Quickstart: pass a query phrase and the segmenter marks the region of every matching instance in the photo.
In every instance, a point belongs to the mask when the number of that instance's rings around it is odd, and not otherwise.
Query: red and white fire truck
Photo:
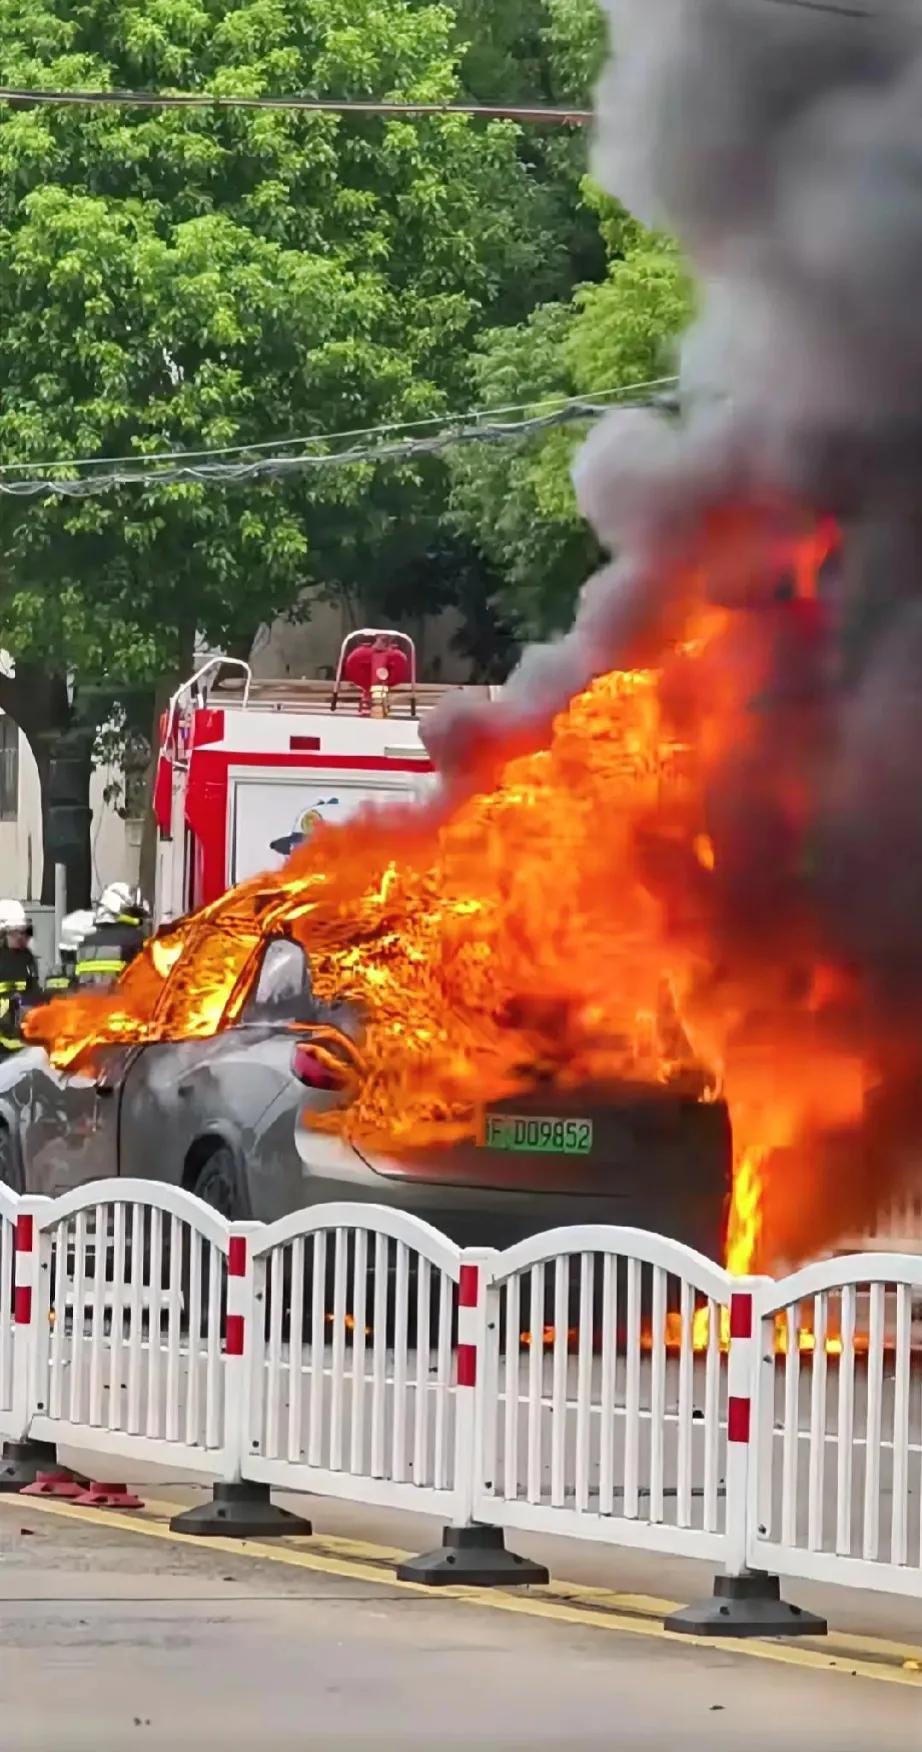
[[[334,680],[256,680],[247,662],[215,656],[175,693],[163,717],[154,799],[159,841],[153,916],[157,925],[213,900],[235,883],[282,864],[320,820],[341,821],[367,802],[419,798],[435,781],[434,769],[420,738],[420,718],[442,697],[462,684],[420,684],[413,640],[396,630],[365,628],[344,639]]]

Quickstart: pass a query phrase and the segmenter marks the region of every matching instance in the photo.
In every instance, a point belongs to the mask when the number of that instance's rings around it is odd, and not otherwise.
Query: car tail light
[[[295,1045],[292,1058],[292,1071],[296,1078],[308,1087],[315,1089],[331,1091],[341,1089],[344,1083],[344,1076],[307,1044],[302,1042]]]

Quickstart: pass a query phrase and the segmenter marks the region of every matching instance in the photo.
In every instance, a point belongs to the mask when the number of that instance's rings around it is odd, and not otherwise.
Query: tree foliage
[[[687,306],[682,272],[668,243],[647,236],[585,178],[586,130],[442,116],[411,120],[273,111],[73,107],[0,110],[0,466],[54,474],[80,472],[73,463],[241,446],[286,450],[281,440],[312,437],[319,453],[333,434],[425,427],[457,409],[539,403],[655,376]],[[194,639],[244,650],[259,624],[287,612],[308,613],[312,592],[361,597],[398,617],[451,605],[460,615],[459,639],[483,673],[500,674],[514,635],[538,635],[566,622],[576,588],[596,557],[568,482],[575,434],[561,429],[519,446],[473,448],[401,463],[300,470],[235,486],[157,483],[81,500],[0,498],[0,643],[17,658],[16,682],[0,678],[0,703],[18,715],[41,759],[76,707],[96,723],[105,715],[104,690],[136,705],[154,683],[189,663]],[[221,96],[291,92],[428,101],[587,103],[602,49],[596,0],[83,0],[0,0],[0,83],[23,87],[198,90]]]
[[[676,250],[669,240],[647,233],[587,182],[584,196],[597,215],[609,254],[607,274],[602,283],[578,286],[569,302],[540,305],[523,323],[491,332],[481,341],[477,367],[479,392],[484,402],[520,405],[522,417],[551,410],[557,398],[592,397],[650,382],[670,369],[672,344],[689,314],[689,290]],[[570,472],[574,453],[586,431],[579,425],[555,427],[542,436],[492,450],[459,451],[452,460],[452,514],[456,530],[476,545],[500,580],[493,605],[513,629],[526,638],[542,638],[570,624],[577,590],[601,557],[577,505]]]
[[[471,340],[491,322],[522,314],[554,248],[512,124],[452,116],[410,121],[276,112],[160,111],[74,108],[5,110],[0,121],[0,462],[47,462],[227,446],[424,419],[465,401]],[[360,467],[310,471],[234,491],[190,484],[121,490],[101,499],[0,501],[3,641],[18,655],[91,676],[152,677],[184,660],[196,630],[215,642],[236,641],[292,602],[305,585],[331,582],[382,549],[417,483],[416,471],[391,470],[384,481]],[[461,90],[454,16],[446,6],[402,0],[176,0],[0,0],[0,73],[4,84],[91,88],[176,87],[240,94],[297,90],[432,100],[457,98]]]
[[[455,0],[458,38],[463,50],[461,73],[467,94],[482,103],[590,106],[594,82],[601,65],[604,45],[604,16],[596,0]],[[520,134],[519,152],[534,185],[544,225],[554,241],[554,249],[532,287],[533,304],[566,296],[577,281],[600,278],[604,272],[604,256],[595,219],[581,198],[579,189],[586,170],[587,128],[532,121]]]

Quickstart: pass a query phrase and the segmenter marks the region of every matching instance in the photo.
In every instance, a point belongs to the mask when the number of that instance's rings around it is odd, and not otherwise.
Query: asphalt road
[[[527,1554],[540,1557],[554,1576],[685,1601],[709,1595],[713,1571],[704,1564],[579,1540],[518,1535],[512,1542]],[[844,1589],[820,1589],[797,1579],[785,1583],[788,1598],[818,1610],[843,1629],[894,1636],[913,1634],[919,1619],[919,1600]],[[314,1498],[299,1505],[319,1529],[421,1551],[439,1542],[440,1524],[419,1515],[364,1508],[360,1503]],[[69,1451],[64,1445],[61,1456],[92,1476],[146,1479],[157,1496],[184,1477],[180,1465],[170,1474],[127,1461],[97,1460],[85,1451]],[[922,1454],[922,1395],[917,1374],[911,1388],[908,1522],[909,1552],[918,1553],[922,1528],[917,1482]],[[676,1518],[677,1447],[675,1414],[678,1392],[676,1363],[670,1358],[665,1379],[666,1426],[664,1430],[665,1522]],[[823,1483],[825,1546],[830,1549],[836,1522],[836,1380],[832,1367],[827,1379],[827,1452]],[[798,1526],[802,1539],[806,1523],[811,1374],[807,1365],[800,1369],[797,1395],[800,1459],[797,1476]],[[551,1421],[550,1380],[551,1352],[543,1358],[545,1390],[541,1414],[541,1482],[545,1501],[550,1494]],[[853,1551],[860,1552],[864,1493],[864,1449],[860,1440],[855,1443],[851,1512]],[[887,1554],[891,1511],[892,1456],[884,1449],[880,1457],[879,1494],[882,1556]],[[574,1473],[576,1359],[568,1358],[565,1435],[568,1480]],[[590,1418],[590,1508],[595,1506],[599,1459],[599,1417]],[[782,1438],[777,1428],[774,1443],[772,1532],[778,1533]],[[866,1409],[866,1376],[859,1366],[854,1387],[856,1435],[862,1436]],[[306,1374],[301,1385],[298,1442],[303,1454],[308,1450],[309,1383]],[[703,1480],[703,1431],[696,1423],[692,1439],[692,1474],[697,1489]],[[893,1422],[893,1389],[889,1366],[883,1385],[882,1428],[885,1438]],[[648,1421],[641,1429],[638,1448],[641,1483],[648,1477],[650,1433]],[[385,1450],[389,1455],[392,1420],[393,1358],[388,1356]],[[523,1397],[520,1403],[518,1450],[520,1461],[527,1451],[527,1408]],[[783,1416],[784,1364],[776,1365],[776,1418]],[[616,1477],[624,1438],[624,1416],[619,1408],[615,1420]],[[640,1403],[650,1405],[650,1370],[646,1360],[641,1373]],[[694,1404],[703,1405],[703,1363],[695,1364]],[[288,1399],[282,1380],[279,1439],[284,1448]],[[453,1407],[446,1414],[445,1450],[450,1453],[453,1434]],[[330,1389],[328,1352],[322,1402],[329,1404]],[[184,1493],[183,1501],[201,1500],[202,1486]],[[699,1523],[703,1504],[697,1495],[692,1506],[694,1520]],[[409,1353],[409,1381],[415,1380],[415,1353]],[[347,1420],[341,1452],[349,1453],[349,1425]],[[523,1396],[528,1360],[519,1365]],[[167,1426],[161,1402],[159,1433]],[[430,1439],[435,1425],[434,1411],[429,1418]],[[85,1384],[90,1374],[88,1357],[83,1372]],[[161,1400],[166,1371],[160,1368]],[[525,1493],[519,1466],[520,1496]],[[349,1393],[343,1405],[348,1420]]]
[[[201,1547],[47,1512],[16,1498],[0,1507],[0,1681],[4,1743],[19,1752],[186,1752],[251,1752],[255,1744],[280,1752],[329,1747],[584,1747],[740,1752],[864,1752],[875,1743],[892,1752],[917,1752],[922,1714],[921,1689],[731,1653],[525,1616]]]

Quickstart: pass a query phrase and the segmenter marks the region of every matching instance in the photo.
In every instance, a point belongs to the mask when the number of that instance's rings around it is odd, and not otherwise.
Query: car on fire
[[[22,1192],[56,1195],[98,1178],[123,1175],[181,1185],[230,1218],[269,1221],[307,1205],[345,1199],[395,1206],[427,1219],[462,1244],[503,1244],[562,1223],[626,1223],[666,1232],[719,1259],[731,1160],[729,1120],[722,1101],[701,1099],[702,1089],[623,1085],[563,1092],[539,1082],[531,1093],[488,1106],[476,1140],[387,1156],[309,1126],[310,1116],[349,1099],[346,1070],[360,1025],[354,1010],[315,1001],[308,954],[294,938],[279,934],[260,943],[247,968],[244,998],[208,1038],[169,1038],[99,1046],[90,1068],[55,1066],[42,1047],[26,1047],[0,1068],[0,1178]],[[165,977],[164,997],[183,972],[186,950]]]

